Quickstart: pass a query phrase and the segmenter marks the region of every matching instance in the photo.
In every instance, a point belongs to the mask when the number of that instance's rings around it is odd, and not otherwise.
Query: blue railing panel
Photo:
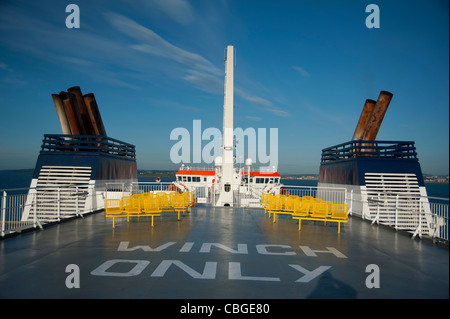
[[[357,141],[353,140],[348,142],[326,148],[322,150],[322,154],[321,163],[326,163],[362,157],[383,158],[394,159],[398,158],[405,159],[418,159],[414,142],[408,141]]]
[[[132,159],[136,159],[135,146],[106,136],[88,135],[69,135],[45,134],[42,146],[41,147],[41,153],[54,152],[95,152]]]

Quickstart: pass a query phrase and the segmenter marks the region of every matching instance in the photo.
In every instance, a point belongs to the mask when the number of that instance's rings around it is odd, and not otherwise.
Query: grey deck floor
[[[335,223],[324,225],[320,222],[302,222],[302,230],[298,231],[298,222],[281,215],[275,224],[258,209],[196,207],[179,222],[175,213],[155,218],[155,225],[152,229],[147,218],[117,221],[115,230],[111,227],[112,221],[99,213],[48,227],[43,230],[23,234],[0,241],[0,298],[113,298],[204,299],[227,298],[239,299],[356,298],[449,298],[449,251],[425,241],[413,240],[403,234],[353,218],[346,224],[342,224],[340,235]],[[80,271],[79,288],[67,288],[66,279],[70,284],[75,273],[65,270],[69,264],[76,264]],[[376,265],[379,270],[379,288],[368,288],[365,282],[376,283],[374,270],[366,270],[367,265]]]

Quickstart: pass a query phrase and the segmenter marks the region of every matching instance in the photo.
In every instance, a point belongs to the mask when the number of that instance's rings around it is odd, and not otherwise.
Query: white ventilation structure
[[[87,197],[89,196],[93,187],[90,182],[91,172],[91,167],[53,166],[43,166],[40,171],[39,176],[37,180],[33,180],[22,219],[23,221],[28,220],[33,220],[35,213],[38,220],[42,222],[47,222],[58,221],[65,218],[73,217],[84,211]]]
[[[403,230],[421,234],[430,232],[431,215],[425,188],[419,186],[416,174],[380,173],[365,173],[365,190],[362,188],[365,206],[364,209],[364,217],[375,222],[391,226],[398,230]]]

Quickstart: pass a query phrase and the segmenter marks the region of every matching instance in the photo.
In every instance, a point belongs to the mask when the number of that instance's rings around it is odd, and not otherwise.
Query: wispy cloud
[[[141,2],[141,3],[159,11],[165,14],[173,20],[181,24],[186,25],[190,23],[194,20],[193,10],[189,2],[185,0],[145,0]]]
[[[25,53],[35,58],[58,66],[61,73],[69,71],[85,75],[98,82],[107,83],[114,86],[138,89],[149,81],[149,74],[162,75],[184,81],[199,89],[212,94],[223,94],[223,85],[224,71],[222,66],[218,67],[203,55],[167,39],[153,30],[129,17],[112,11],[104,13],[103,17],[107,23],[104,28],[92,28],[94,22],[83,20],[82,29],[72,30],[56,25],[51,20],[43,20],[36,16],[33,11],[19,10],[22,8],[10,5],[7,13],[0,11],[0,31],[8,29],[11,36],[0,38],[0,43],[16,51]],[[137,6],[141,5],[146,10],[152,7],[158,12],[162,12],[182,26],[190,23],[196,13],[190,3],[185,0],[137,0],[132,5]],[[262,110],[278,116],[290,116],[287,112],[275,106],[272,102],[245,89],[238,90],[237,83],[235,90],[236,95]],[[11,73],[7,61],[0,61],[0,71]],[[111,37],[111,26],[117,36]],[[61,45],[69,40],[71,45]],[[8,81],[15,79],[9,74]],[[36,28],[29,28],[28,25],[36,25]]]
[[[273,103],[263,98],[257,96],[253,96],[247,93],[243,90],[239,88],[235,88],[235,93],[244,99],[250,102],[255,105],[265,108],[269,108],[272,107]]]
[[[191,83],[198,88],[207,92],[215,94],[223,94],[223,70],[219,68],[202,56],[196,53],[190,52],[175,45],[169,42],[152,30],[140,24],[129,18],[119,14],[110,12],[106,14],[106,18],[117,30],[139,42],[130,46],[133,49],[142,53],[153,55],[165,59],[174,61],[184,67],[181,78]],[[268,100],[258,96],[252,95],[239,88],[235,88],[235,93],[242,98],[266,111],[270,112],[276,115],[285,117],[290,115],[289,113],[276,107]]]
[[[215,94],[219,94],[223,93],[223,80],[217,76],[208,73],[202,72],[195,70],[190,69],[187,71],[188,75],[184,76],[183,75],[183,79],[191,83],[198,88],[207,92]]]
[[[154,55],[173,60],[187,67],[193,68],[197,70],[219,75],[223,72],[216,67],[208,60],[198,54],[187,51],[172,44],[164,39],[152,30],[141,25],[131,19],[119,14],[113,13],[107,13],[106,16],[112,25],[119,31],[141,42],[140,44],[131,45],[131,48],[138,51]]]
[[[270,112],[278,116],[287,117],[291,114],[274,106],[272,102],[266,99],[256,96],[251,95],[247,93],[243,90],[239,88],[235,88],[235,93],[244,99],[261,108],[266,111]]]
[[[293,69],[299,72],[302,76],[306,78],[310,77],[310,74],[303,68],[299,66],[292,66]]]

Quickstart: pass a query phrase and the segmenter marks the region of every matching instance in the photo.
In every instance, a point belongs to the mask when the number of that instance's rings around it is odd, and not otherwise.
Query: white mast
[[[223,134],[222,157],[222,174],[220,184],[220,195],[217,204],[219,206],[233,206],[233,183],[235,179],[234,176],[234,155],[233,132],[234,83],[234,47],[231,45],[227,45],[227,53],[225,61],[225,82],[224,95],[223,118]]]

